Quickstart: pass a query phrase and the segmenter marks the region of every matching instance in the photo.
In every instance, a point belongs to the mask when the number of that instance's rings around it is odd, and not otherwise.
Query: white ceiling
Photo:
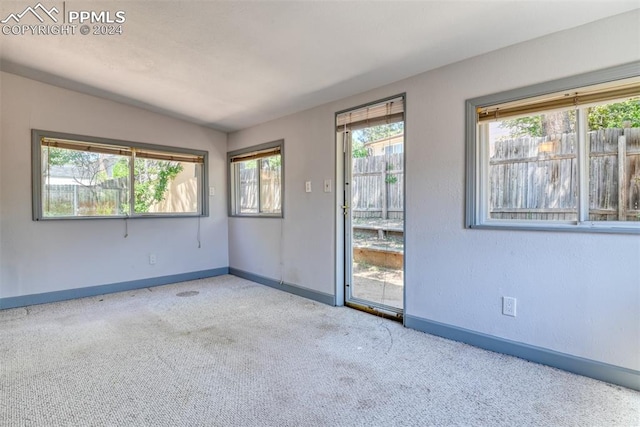
[[[48,7],[55,5],[61,10],[126,11],[123,35],[19,36],[0,34],[0,64],[3,70],[72,89],[143,107],[225,131],[240,129],[364,91],[457,61],[520,42],[573,27],[640,7],[640,0],[526,1],[513,0],[471,1],[165,1],[104,2],[42,1]],[[13,2],[3,0],[0,9],[0,20],[37,4],[38,0]]]

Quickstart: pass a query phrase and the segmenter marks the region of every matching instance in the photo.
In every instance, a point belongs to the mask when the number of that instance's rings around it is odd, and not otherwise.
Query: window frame
[[[227,174],[228,180],[227,191],[228,217],[251,218],[284,218],[285,204],[285,166],[284,139],[273,141],[236,150],[227,153]],[[280,157],[280,213],[266,213],[260,212],[261,182],[261,174],[258,170],[258,188],[257,192],[258,202],[258,213],[239,213],[239,201],[237,181],[233,159],[240,156],[262,151],[272,150],[278,148]],[[271,157],[271,155],[266,155],[265,157]]]
[[[400,154],[404,151],[403,143],[395,143],[384,147],[385,155]]]
[[[161,145],[82,135],[37,129],[31,129],[32,143],[32,220],[38,221],[79,220],[110,219],[168,218],[203,217],[209,217],[209,200],[207,196],[208,180],[208,151],[179,147]],[[128,214],[121,215],[69,216],[44,216],[42,198],[43,183],[42,154],[42,138],[47,138],[82,142],[105,145],[126,150],[141,149],[169,154],[173,153],[197,156],[203,158],[200,186],[198,193],[199,201],[199,212],[177,213],[160,213],[156,212],[148,213],[137,213],[133,210]],[[134,193],[134,183],[131,181],[129,190],[131,198]],[[133,167],[131,167],[130,178],[133,178]]]
[[[580,221],[581,210],[588,209],[587,190],[588,176],[584,178],[584,171],[588,171],[588,157],[585,153],[586,137],[582,134],[578,148],[578,221],[520,220],[500,220],[488,218],[487,206],[488,198],[488,144],[480,142],[477,108],[489,105],[494,105],[521,100],[584,87],[636,77],[640,76],[640,60],[613,67],[506,91],[466,100],[465,106],[466,176],[465,227],[475,229],[497,229],[616,233],[629,234],[640,234],[640,222],[626,221]],[[578,125],[578,132],[583,132],[582,126]]]

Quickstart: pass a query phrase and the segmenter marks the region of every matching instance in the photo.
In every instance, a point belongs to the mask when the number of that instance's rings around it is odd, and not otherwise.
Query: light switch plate
[[[325,181],[324,179],[324,191],[325,193],[329,193],[332,191],[331,186],[331,181],[330,179],[326,179]]]

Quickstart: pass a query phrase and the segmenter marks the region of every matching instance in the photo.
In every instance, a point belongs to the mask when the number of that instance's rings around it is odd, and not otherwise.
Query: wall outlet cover
[[[504,296],[502,302],[502,314],[505,315],[509,316],[516,317],[516,305],[517,301],[516,298],[510,297],[508,297]]]

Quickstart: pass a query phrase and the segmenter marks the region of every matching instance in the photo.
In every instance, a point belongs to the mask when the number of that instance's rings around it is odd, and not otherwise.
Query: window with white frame
[[[399,144],[395,144],[389,145],[384,147],[385,155],[399,154],[403,152],[403,145],[404,144],[400,143]]]
[[[32,130],[33,172],[33,220],[88,218],[116,218],[166,216],[207,216],[207,201],[205,197],[207,153],[203,151],[138,143],[38,130]]]
[[[639,63],[634,63],[610,69],[479,98],[467,101],[467,227],[494,227],[579,230],[640,233],[640,88]]]
[[[229,216],[250,216],[283,217],[283,176],[284,160],[283,149],[284,141],[280,140],[228,153],[229,187]]]

